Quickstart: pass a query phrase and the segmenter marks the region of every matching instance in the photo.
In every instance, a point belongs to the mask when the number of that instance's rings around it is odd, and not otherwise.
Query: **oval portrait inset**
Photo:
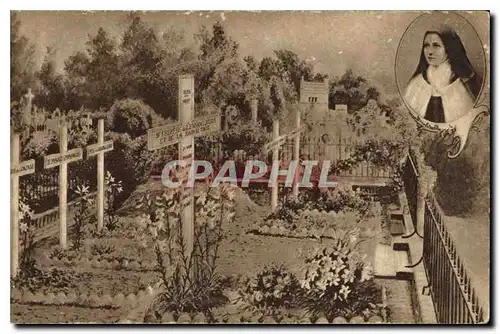
[[[479,114],[488,112],[488,108],[478,108],[478,103],[482,94],[487,70],[487,64],[482,42],[477,32],[470,22],[461,15],[455,13],[433,12],[420,16],[414,20],[406,30],[399,43],[396,59],[395,69],[398,88],[401,96],[407,108],[418,123],[425,128],[432,131],[439,131],[446,130],[455,133],[461,140],[459,151],[464,147],[470,127]]]

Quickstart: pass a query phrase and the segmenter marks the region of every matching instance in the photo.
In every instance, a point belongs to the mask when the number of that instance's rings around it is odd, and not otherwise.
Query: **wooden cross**
[[[11,167],[10,171],[11,191],[11,277],[16,277],[19,266],[19,176],[31,174],[35,172],[35,160],[31,159],[26,161],[20,162],[20,138],[19,134],[13,134],[11,141]]]
[[[98,119],[98,141],[96,144],[90,145],[86,147],[86,154],[87,158],[92,156],[97,155],[97,199],[96,203],[97,211],[97,227],[98,231],[101,231],[104,225],[104,202],[105,198],[104,193],[104,153],[113,150],[113,141],[109,140],[109,141],[104,142],[104,119]]]
[[[178,82],[179,86],[178,102],[179,100],[178,115],[179,122],[154,128],[148,130],[148,150],[155,150],[175,144],[179,144],[179,160],[186,161],[185,170],[189,170],[194,157],[194,138],[215,131],[220,131],[220,114],[206,116],[194,119],[194,79],[192,75],[181,75]],[[183,229],[183,236],[186,247],[187,257],[193,252],[194,236],[194,187],[185,187],[182,196],[182,207],[181,218]],[[187,174],[184,181],[187,182]]]
[[[292,160],[299,161],[300,147],[300,134],[305,128],[300,126],[300,113],[298,110],[296,120],[296,129],[288,135],[279,136],[279,120],[273,120],[273,137],[272,141],[264,145],[263,152],[266,153],[272,150],[273,152],[273,163],[279,160],[279,148],[285,143],[288,138],[295,138],[293,154]],[[277,208],[278,202],[278,190],[277,183],[271,187],[271,208],[273,211]],[[298,196],[298,190],[299,184],[295,177],[294,179],[292,196]]]
[[[68,132],[68,128],[66,123],[64,120],[60,125],[60,153],[49,155],[44,157],[44,168],[47,169],[59,166],[59,205],[60,227],[60,245],[62,249],[67,249],[67,190],[68,186],[67,177],[67,167],[68,163],[83,159],[83,152],[82,148],[76,148],[68,151],[67,148],[68,140],[67,136]]]

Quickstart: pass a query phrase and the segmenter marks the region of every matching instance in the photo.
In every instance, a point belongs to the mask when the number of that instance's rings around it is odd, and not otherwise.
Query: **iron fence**
[[[354,142],[344,141],[337,143],[324,143],[319,140],[313,139],[306,139],[301,141],[300,150],[300,156],[306,160],[330,160],[330,166],[335,166],[340,161],[350,158],[354,152],[356,143]],[[232,159],[238,163],[240,162],[244,164],[246,160],[252,157],[260,159],[266,159],[269,164],[271,162],[272,152],[270,152],[266,155],[258,154],[248,154],[242,150],[230,152],[219,142],[211,146],[209,151],[203,152],[195,150],[195,158],[209,160],[216,166],[221,166],[225,160]],[[387,179],[391,178],[395,174],[391,168],[385,168],[377,167],[367,161],[363,161],[358,164],[351,170],[339,172],[337,176],[345,177],[364,178],[382,178]],[[291,160],[294,154],[292,154],[294,146],[293,140],[287,139],[285,143],[280,148],[280,157],[286,160]],[[154,174],[161,174],[161,165],[154,169]]]
[[[432,194],[426,199],[424,226],[424,265],[429,282],[431,296],[433,301],[437,319],[439,323],[458,324],[463,324],[480,323],[484,321],[484,311],[480,304],[463,262],[460,258],[454,243],[450,235],[445,226],[443,216]]]
[[[57,207],[59,203],[59,167],[55,167],[50,169],[43,169],[43,161],[37,161],[37,172],[20,177],[20,197],[25,199],[32,210],[37,214],[42,213]],[[75,193],[77,186],[85,185],[89,187],[89,193],[97,190],[97,161],[96,157],[92,157],[86,160],[70,163],[68,166],[68,174],[67,178],[68,182],[68,202],[74,200],[77,196]]]

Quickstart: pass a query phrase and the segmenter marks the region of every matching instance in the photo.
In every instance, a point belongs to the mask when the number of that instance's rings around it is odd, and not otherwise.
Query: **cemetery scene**
[[[489,13],[481,12],[460,13],[450,19],[476,34],[459,33],[477,77],[484,79],[472,110],[457,121],[437,124],[409,109],[397,77],[402,71],[407,27],[434,14],[414,12],[55,12],[11,12],[10,279],[11,322],[18,324],[312,324],[487,324],[490,320],[490,216]],[[432,74],[430,50],[418,35],[417,55],[406,74],[411,80],[421,51]],[[432,102],[439,96],[442,114],[448,117],[446,92],[430,96]],[[447,36],[430,29],[424,36]],[[475,38],[479,40],[479,50],[471,48]]]

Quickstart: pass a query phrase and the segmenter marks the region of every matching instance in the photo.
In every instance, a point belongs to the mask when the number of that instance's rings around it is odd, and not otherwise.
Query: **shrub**
[[[111,133],[110,137],[114,142],[114,149],[106,154],[106,169],[117,179],[122,180],[123,191],[116,197],[116,205],[118,206],[135,190],[137,186],[148,180],[153,166],[154,156],[154,152],[148,151],[147,146],[147,137],[143,136],[133,139],[127,134]]]
[[[373,283],[372,266],[365,262],[365,257],[356,251],[357,235],[349,231],[338,237],[332,247],[326,247],[316,251],[310,256],[306,258],[303,270],[304,277],[300,284],[305,291],[301,305],[315,316],[325,315],[330,318],[341,316],[349,316],[358,315],[366,310],[374,309],[379,298],[378,292]]]
[[[319,198],[313,205],[320,211],[333,211],[338,212],[342,211],[347,212],[354,211],[359,214],[358,221],[373,217],[375,213],[373,209],[373,203],[367,200],[362,198],[359,188],[354,190],[350,187],[341,187],[322,193]]]
[[[90,251],[93,256],[98,256],[102,257],[103,255],[107,255],[113,253],[115,250],[115,246],[112,244],[93,244],[92,243]]]
[[[296,276],[290,272],[282,265],[273,265],[266,267],[261,271],[252,279],[247,279],[244,283],[244,287],[238,291],[240,300],[247,303],[253,307],[260,309],[284,307],[282,308],[292,308],[297,306],[297,296],[300,289],[300,285]]]
[[[438,172],[435,187],[436,197],[446,215],[459,215],[464,216],[476,214],[486,214],[490,207],[490,128],[489,124],[479,124],[471,129],[467,144],[459,156],[453,159],[447,158],[447,153],[451,147],[451,138],[442,138],[437,136],[424,143],[423,147],[426,157],[426,163]]]
[[[276,210],[268,215],[265,220],[281,220],[291,224],[296,225],[302,212],[309,210],[324,211],[329,212],[333,211],[337,213],[342,212],[356,212],[357,216],[356,219],[358,222],[365,219],[373,217],[377,214],[373,203],[361,197],[359,190],[355,191],[348,187],[344,187],[324,192],[315,197],[311,197],[305,192],[300,192],[298,198],[291,197],[283,199]]]
[[[305,209],[309,209],[315,205],[308,201],[307,197],[306,197],[300,193],[298,198],[292,197],[288,197],[283,199],[279,204],[276,210],[268,215],[265,220],[281,220],[286,222],[290,224],[294,223],[298,217],[300,211]]]
[[[162,119],[159,115],[156,114],[152,108],[140,100],[129,99],[125,99],[114,102],[108,114],[107,123],[107,128],[114,132],[125,134],[127,134],[133,139],[146,134],[148,129],[160,123]]]
[[[227,156],[232,156],[232,153],[236,150],[241,150],[245,151],[247,155],[259,155],[263,147],[269,140],[270,136],[266,129],[261,126],[257,126],[247,121],[241,121],[232,125],[228,131],[223,134],[222,139],[222,143],[224,150],[224,154]]]

